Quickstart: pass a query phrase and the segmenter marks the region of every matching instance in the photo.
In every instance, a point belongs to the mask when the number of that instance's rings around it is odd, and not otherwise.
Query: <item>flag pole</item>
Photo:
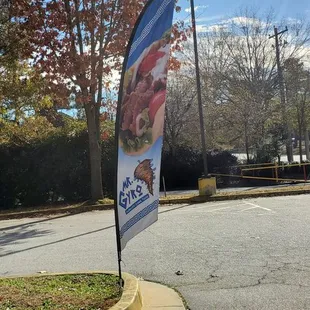
[[[123,287],[122,271],[121,266],[122,257],[121,250],[120,231],[119,226],[118,212],[117,205],[117,199],[114,199],[115,220],[116,232],[117,250],[118,267],[119,279],[119,283],[120,287]]]
[[[119,219],[118,206],[118,187],[117,189],[118,181],[118,166],[119,144],[120,120],[121,108],[123,97],[124,80],[130,51],[137,29],[142,18],[147,9],[151,4],[155,0],[149,0],[145,5],[137,20],[133,29],[126,49],[122,70],[119,89],[119,93],[117,107],[116,111],[115,132],[115,146],[116,154],[114,186],[114,205],[115,223],[116,231],[117,253],[118,264],[119,282],[121,288],[124,282],[122,278],[122,268],[121,270],[122,254],[121,242],[120,231]]]
[[[118,175],[118,151],[119,143],[118,139],[119,133],[119,124],[120,104],[119,102],[117,109],[115,128],[115,138],[116,156],[117,160],[114,162],[116,162],[115,167],[114,198],[114,205],[115,225],[116,233],[117,255],[118,265],[119,281],[119,285],[121,289],[123,286],[122,271],[121,267],[122,255],[121,247],[120,228],[119,222],[118,205],[118,194],[117,196],[118,191],[117,187]],[[123,81],[121,81],[120,85],[120,89],[122,89],[123,85]],[[119,101],[121,100],[119,97]]]
[[[201,88],[200,74],[199,65],[198,52],[197,39],[196,24],[195,13],[194,0],[190,0],[191,8],[191,15],[193,32],[194,50],[195,57],[196,79],[197,86],[198,104],[199,111],[200,129],[201,134],[202,152],[203,159],[204,173],[204,177],[209,177],[208,171],[207,156],[206,146],[205,129],[203,111],[202,101]]]

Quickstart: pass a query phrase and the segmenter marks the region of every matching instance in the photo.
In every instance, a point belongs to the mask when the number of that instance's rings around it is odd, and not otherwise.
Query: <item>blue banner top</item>
[[[149,0],[153,2],[149,6],[144,13],[136,30],[131,46],[127,63],[126,70],[130,68],[136,61],[145,49],[149,46],[155,41],[159,40],[167,30],[171,28],[174,8],[174,0]]]

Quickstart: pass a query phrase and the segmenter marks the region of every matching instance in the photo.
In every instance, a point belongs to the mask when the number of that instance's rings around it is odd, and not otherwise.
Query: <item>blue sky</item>
[[[240,7],[253,7],[263,12],[271,8],[274,8],[277,15],[276,18],[280,20],[284,18],[297,18],[301,15],[310,20],[310,0],[194,0],[195,6],[197,9],[196,11],[197,25],[203,26],[208,26],[213,25],[225,19],[230,17],[236,13]],[[190,7],[189,0],[179,0],[178,5],[182,6],[182,12],[175,15],[175,18],[185,20],[191,16],[187,9]]]

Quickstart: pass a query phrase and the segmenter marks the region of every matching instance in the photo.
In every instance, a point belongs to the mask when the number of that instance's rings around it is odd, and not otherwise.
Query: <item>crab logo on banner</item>
[[[121,250],[125,247],[126,243],[136,235],[158,220],[159,186],[161,156],[163,137],[164,115],[165,108],[168,62],[169,58],[171,30],[174,6],[174,0],[150,0],[138,20],[129,43],[128,51],[125,59],[119,97],[117,121],[118,157],[117,188],[117,205]]]

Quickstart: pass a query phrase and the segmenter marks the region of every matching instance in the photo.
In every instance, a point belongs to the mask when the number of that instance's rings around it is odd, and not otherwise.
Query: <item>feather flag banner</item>
[[[137,22],[131,37],[124,62],[118,104],[116,126],[116,133],[118,157],[117,168],[116,213],[117,226],[120,245],[120,250],[124,249],[128,241],[158,220],[160,167],[163,138],[164,117],[165,107],[168,64],[170,52],[170,43],[172,22],[175,0],[150,0],[146,5]]]

